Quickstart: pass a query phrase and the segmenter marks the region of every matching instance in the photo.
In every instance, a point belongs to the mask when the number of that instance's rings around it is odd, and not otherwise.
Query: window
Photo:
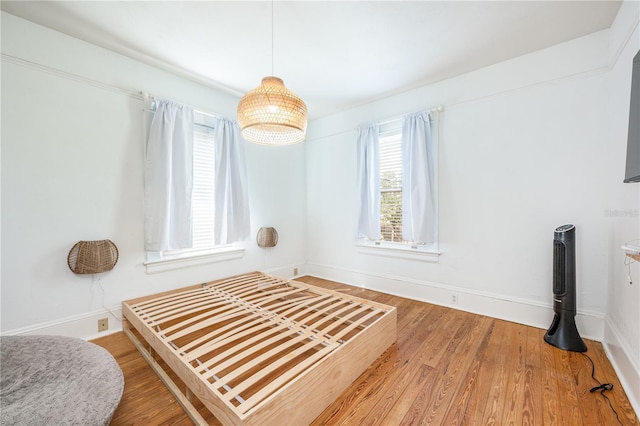
[[[402,233],[402,160],[401,145],[402,135],[401,131],[395,131],[391,134],[387,135],[381,134],[379,139],[380,171],[380,229],[382,237],[381,240],[389,242],[403,242]]]
[[[163,256],[213,249],[215,245],[214,241],[215,233],[215,157],[213,124],[207,115],[194,110],[193,153],[193,184],[191,200],[192,230],[192,248],[172,251],[162,253]]]
[[[399,119],[379,124],[362,125],[358,130],[357,144],[359,204],[357,232],[358,236],[357,245],[363,248],[359,251],[371,254],[421,259],[439,255],[437,228],[437,131],[432,130],[435,125],[429,112],[418,112]],[[416,256],[406,254],[412,251]]]
[[[214,247],[215,217],[215,172],[214,168],[215,160],[214,142],[212,129],[205,125],[200,125],[196,123],[194,131],[193,150],[193,179],[192,202],[192,233],[193,249],[197,250],[208,249]]]
[[[147,251],[147,259],[145,263],[148,273],[160,272],[173,269],[215,261],[227,260],[241,257],[244,249],[235,243],[216,245],[215,239],[216,225],[216,172],[215,167],[216,161],[215,126],[217,122],[215,117],[194,110],[192,187],[191,198],[191,239],[192,243],[190,248],[167,250],[161,252]]]

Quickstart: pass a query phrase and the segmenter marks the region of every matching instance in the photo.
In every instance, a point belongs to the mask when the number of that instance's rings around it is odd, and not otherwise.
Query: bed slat
[[[348,295],[260,273],[251,273],[122,303],[126,326],[134,327],[187,385],[189,390],[224,424],[244,425],[255,424],[272,424],[277,419],[298,423],[308,423],[395,340],[395,308]],[[313,397],[305,395],[305,388],[312,384]],[[330,368],[338,368],[339,373],[331,373]]]

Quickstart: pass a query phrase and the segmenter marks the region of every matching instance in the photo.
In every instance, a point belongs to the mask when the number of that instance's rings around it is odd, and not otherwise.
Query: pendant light
[[[246,140],[256,143],[270,145],[287,145],[303,141],[305,137],[307,124],[307,107],[303,100],[294,93],[286,88],[282,79],[274,76],[263,77],[261,85],[250,91],[240,100],[237,110],[237,117],[241,133]],[[272,24],[271,28],[272,60],[272,75],[273,73],[273,36],[274,30],[273,21],[273,0],[271,4]]]

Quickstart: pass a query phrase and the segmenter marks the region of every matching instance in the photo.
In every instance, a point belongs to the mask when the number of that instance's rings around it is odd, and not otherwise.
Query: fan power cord
[[[606,383],[599,386],[594,387],[591,389],[590,390],[591,393],[598,391],[598,390],[602,390],[602,392],[611,390],[613,389],[613,385],[614,384]]]
[[[605,393],[607,391],[611,391],[613,388],[613,384],[609,383],[601,383],[595,376],[595,366],[593,360],[585,353],[580,353],[588,359],[591,364],[591,378],[599,385],[590,389],[590,393],[593,393],[599,391],[602,396],[607,400],[609,406],[615,415],[618,422],[621,426],[625,426],[621,421],[617,412],[613,406],[611,401]]]

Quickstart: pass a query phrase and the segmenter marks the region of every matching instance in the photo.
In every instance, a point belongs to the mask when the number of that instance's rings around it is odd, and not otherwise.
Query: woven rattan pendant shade
[[[277,77],[270,76],[263,78],[261,85],[247,93],[239,102],[237,111],[238,121],[242,136],[247,140],[255,143],[271,145],[286,145],[304,141],[307,124],[307,108],[305,103],[294,93],[286,88],[282,80]]]

